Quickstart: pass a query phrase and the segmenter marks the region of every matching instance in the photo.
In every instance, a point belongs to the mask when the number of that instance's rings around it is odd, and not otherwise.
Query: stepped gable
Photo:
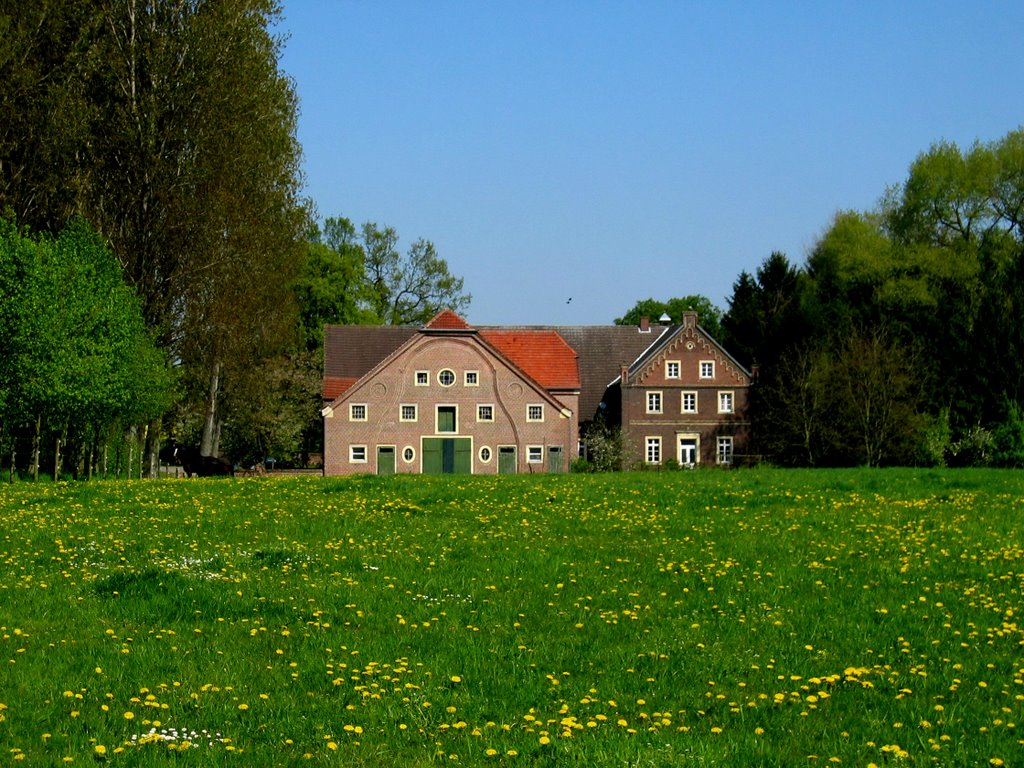
[[[580,390],[580,376],[576,353],[555,330],[509,329],[488,329],[480,332],[481,337],[489,344],[544,388],[550,390]]]

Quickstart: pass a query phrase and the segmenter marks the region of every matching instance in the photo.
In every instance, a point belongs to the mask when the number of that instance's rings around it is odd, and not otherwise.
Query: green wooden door
[[[424,438],[422,451],[423,465],[423,473],[428,474],[467,474],[471,472],[471,438]]]
[[[422,470],[424,474],[441,474],[442,470],[442,445],[443,439],[437,438],[424,438],[422,448]]]
[[[382,475],[386,475],[395,474],[395,469],[396,465],[395,458],[395,447],[378,447],[377,452],[377,474]]]
[[[499,448],[498,468],[499,474],[515,474],[517,470],[516,448],[513,446],[504,446]]]

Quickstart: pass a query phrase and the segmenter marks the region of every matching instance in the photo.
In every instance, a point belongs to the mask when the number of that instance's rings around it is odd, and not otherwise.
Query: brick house
[[[541,327],[472,327],[456,314],[445,309],[422,328],[377,326],[325,326],[324,474],[379,473],[470,473],[563,472],[579,454],[580,429],[600,415],[607,424],[622,426],[624,439],[635,455],[654,465],[673,457],[685,464],[732,463],[743,450],[749,429],[744,416],[751,376],[696,324],[696,313],[688,313],[681,325]]]
[[[745,456],[749,439],[748,403],[751,375],[697,324],[697,313],[686,312],[681,325],[664,334],[630,365],[622,367],[617,382],[621,399],[621,427],[629,450],[648,464],[661,464],[672,459],[683,465],[731,465]]]
[[[576,451],[580,384],[576,354],[556,332],[543,329],[476,329],[447,309],[421,329],[329,326],[325,329],[325,397],[332,398],[323,410],[325,429],[324,474],[377,473],[462,473],[485,474],[536,471],[565,471]]]

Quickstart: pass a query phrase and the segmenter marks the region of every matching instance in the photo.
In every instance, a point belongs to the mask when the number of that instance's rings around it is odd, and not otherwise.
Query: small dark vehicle
[[[174,458],[182,467],[187,477],[234,476],[234,466],[223,458],[201,455],[198,449],[178,447],[174,451]]]

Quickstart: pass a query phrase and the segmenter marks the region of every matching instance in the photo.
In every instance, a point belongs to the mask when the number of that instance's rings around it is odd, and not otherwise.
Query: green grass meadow
[[[0,485],[0,763],[156,765],[487,766],[1024,766],[1024,472],[979,470],[707,471],[525,477],[175,480],[73,484],[25,483]]]

